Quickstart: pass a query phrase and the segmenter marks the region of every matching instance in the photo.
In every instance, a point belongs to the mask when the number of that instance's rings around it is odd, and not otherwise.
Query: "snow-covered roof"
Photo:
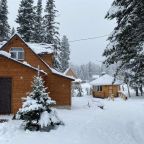
[[[107,74],[104,75],[95,80],[90,83],[92,85],[112,85],[112,84],[115,85],[119,85],[122,83],[120,81],[116,80],[114,84],[113,83],[114,79],[115,78]]]
[[[63,74],[70,77],[74,79],[78,79],[77,78],[75,71],[70,67],[67,69],[66,70]],[[70,71],[73,73],[72,75],[67,73]]]
[[[73,82],[77,83],[81,83],[83,81],[80,79],[75,79],[75,81]]]
[[[72,76],[68,76],[62,73],[61,73],[50,67],[49,67],[52,72],[53,73],[67,78],[72,79],[70,80],[75,80]]]
[[[40,43],[27,43],[21,38],[22,37],[18,35],[20,34],[14,34],[11,38],[11,39],[16,35],[25,43],[29,46],[28,47],[32,49],[32,51],[36,53],[36,54],[40,54],[49,53],[49,54],[54,52],[53,46],[52,44]],[[4,51],[0,50],[0,54],[1,55],[2,55],[17,62],[29,67],[34,68],[32,69],[38,70],[37,68],[33,67],[26,62],[22,62],[24,63],[18,61],[15,59],[11,58],[10,54]],[[70,76],[66,76],[65,74],[59,72],[52,68],[45,62],[41,59],[40,60],[42,61],[46,64],[51,71],[53,73],[58,75],[69,79],[74,80],[74,78]],[[0,42],[0,49],[4,46],[7,42]],[[44,70],[39,70],[42,72],[46,74],[48,74],[43,71]]]
[[[6,57],[11,58],[11,54],[5,51],[0,50],[0,54]]]
[[[2,41],[1,43],[0,41],[0,49],[6,42],[7,41]]]
[[[99,78],[101,76],[97,75],[93,75],[92,78],[95,79]]]
[[[69,76],[66,75],[60,72],[59,72],[53,68],[48,65],[47,63],[41,59],[41,61],[43,61],[43,62],[49,69],[52,73],[66,78],[73,80],[75,80],[73,77]]]
[[[67,72],[71,69],[70,67],[66,69],[64,73],[66,76]]]
[[[17,59],[11,58],[11,54],[5,51],[0,50],[0,55],[1,55],[9,59],[14,61],[23,65],[31,68],[37,71],[39,70],[39,71],[45,74],[48,74],[42,70],[40,70],[39,69],[32,66],[26,62],[24,62],[26,61],[22,62],[15,60]]]
[[[52,44],[40,43],[25,43],[37,54],[49,53],[47,54],[53,53],[54,49],[53,51],[53,47]]]
[[[42,54],[46,53],[50,54],[54,52],[52,44],[40,43],[26,43],[29,47],[29,48],[33,49],[31,50],[33,51],[37,54]],[[7,43],[6,41],[2,41],[4,42],[0,42],[0,49],[1,49],[3,45]]]

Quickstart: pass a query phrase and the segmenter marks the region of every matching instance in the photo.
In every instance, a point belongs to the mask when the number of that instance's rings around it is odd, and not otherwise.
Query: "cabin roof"
[[[47,74],[47,73],[42,70],[39,70],[39,69],[32,66],[26,62],[25,61],[23,62],[18,61],[15,59],[11,58],[11,55],[8,53],[4,51],[0,50],[0,56],[2,56],[8,59],[20,64],[30,68],[34,70],[39,71],[42,73]]]
[[[15,35],[19,36],[19,39],[20,37],[22,41],[26,44],[27,44],[28,47],[37,54],[44,54],[45,53],[50,54],[54,52],[54,49],[52,44],[42,43],[29,43],[31,42],[28,43],[23,40],[18,34],[13,35],[10,39],[12,39]],[[4,46],[7,42],[8,41],[4,41],[0,42],[0,50],[3,46],[4,48]]]
[[[68,74],[67,73],[71,68],[70,67],[68,68],[64,71],[64,74]]]
[[[121,82],[117,80],[113,83],[114,79],[115,78],[107,74],[104,75],[95,80],[90,83],[92,85],[97,85],[95,86],[100,85],[121,85]]]
[[[22,64],[38,70],[38,69],[31,66],[26,62],[23,63],[18,61],[15,59],[11,58],[10,54],[4,51],[3,50],[3,49],[6,45],[14,36],[18,36],[28,47],[29,48],[33,51],[31,52],[34,52],[38,57],[48,68],[52,73],[60,76],[64,78],[66,78],[72,81],[74,80],[74,78],[70,76],[68,76],[64,74],[59,72],[52,68],[44,61],[38,56],[38,54],[51,53],[53,53],[53,50],[52,45],[48,44],[44,44],[40,43],[42,44],[31,43],[27,43],[18,35],[20,34],[14,34],[7,43],[5,40],[4,42],[0,42],[0,50],[1,48],[0,53],[0,55],[4,55],[3,56],[15,61],[20,63]]]
[[[77,76],[74,70],[70,67],[63,73],[63,74],[67,76],[73,77],[71,78],[76,79],[77,79]],[[70,71],[72,74],[71,76],[69,74]]]
[[[0,50],[7,42],[8,41],[3,41],[1,42],[0,43]]]
[[[93,79],[97,79],[101,76],[99,75],[93,75],[92,77]]]
[[[45,53],[49,54],[53,53],[54,49],[53,51],[53,46],[51,44],[41,43],[25,43],[37,54],[44,54]]]
[[[60,72],[59,72],[53,68],[51,67],[46,63],[42,60],[47,66],[51,71],[52,73],[60,76],[71,80],[72,81],[76,80],[72,77],[70,76],[68,76],[66,75]]]

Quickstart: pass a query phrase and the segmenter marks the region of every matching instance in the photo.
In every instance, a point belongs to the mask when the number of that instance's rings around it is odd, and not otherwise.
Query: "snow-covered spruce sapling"
[[[61,120],[58,117],[55,111],[50,107],[56,104],[56,102],[51,99],[46,91],[46,88],[44,87],[44,83],[43,79],[39,76],[35,76],[32,85],[32,90],[31,92],[27,94],[27,97],[23,99],[23,103],[22,106],[16,114],[15,118],[20,120],[24,120],[24,124],[25,130],[36,131],[40,130],[41,131],[49,131],[49,130],[54,128],[59,125],[63,124]]]

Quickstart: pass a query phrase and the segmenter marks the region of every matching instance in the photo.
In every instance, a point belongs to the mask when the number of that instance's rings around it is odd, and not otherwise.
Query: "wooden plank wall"
[[[26,96],[26,92],[29,92],[31,89],[31,82],[33,79],[33,75],[34,77],[37,73],[37,72],[29,68],[17,63],[13,61],[8,60],[7,58],[1,57],[0,58],[0,77],[11,78],[12,78],[12,91],[11,106],[12,104],[11,112],[14,113],[20,108],[22,103],[21,98]]]
[[[94,90],[92,90],[93,96],[95,97],[104,98],[108,98],[109,97],[111,93],[109,91],[110,87],[112,87],[112,95],[113,93],[114,97],[117,97],[118,96],[119,86],[115,85],[106,85],[102,86],[102,91],[98,92]]]

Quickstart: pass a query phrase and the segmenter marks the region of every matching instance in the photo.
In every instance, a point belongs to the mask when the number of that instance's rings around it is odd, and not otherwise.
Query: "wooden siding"
[[[66,106],[70,107],[71,105],[71,80],[67,79],[57,75],[51,74],[49,74],[48,77],[45,77],[45,84],[48,88],[48,89],[50,92],[50,97],[56,101],[57,102],[57,106]]]
[[[25,60],[28,64],[32,65],[32,66],[37,68],[39,66],[41,67],[39,68],[47,72],[48,72],[50,71],[46,65],[40,60],[39,56],[34,53],[27,45],[27,44],[24,43],[21,38],[16,35],[3,47],[2,51],[3,50],[7,52],[9,52],[12,47],[20,47],[24,49],[24,62]]]
[[[75,78],[77,78],[77,76],[74,71],[70,68],[67,72],[66,74],[67,76],[71,76]]]
[[[116,85],[106,85],[102,86],[102,91],[96,91],[93,89],[92,88],[92,93],[94,97],[103,98],[107,98],[112,94],[115,96],[113,97],[118,97],[118,93],[120,88],[120,86]],[[112,88],[112,91],[109,90]]]
[[[26,92],[29,92],[31,89],[31,82],[33,79],[33,75],[34,77],[37,73],[36,71],[30,68],[16,62],[10,60],[4,57],[0,56],[0,78],[11,78],[12,80],[12,86],[11,103],[11,111],[12,113],[16,113],[17,111],[21,106],[21,98],[25,96],[26,96]]]
[[[51,67],[53,67],[53,54],[41,54],[38,56],[40,56],[42,60],[43,60]]]
[[[40,68],[40,69],[44,70],[48,75],[45,75],[44,80],[46,81],[44,86],[48,87],[48,91],[50,92],[50,97],[56,101],[58,106],[66,107],[70,107],[71,105],[71,82],[72,80],[62,76],[55,74],[54,75],[51,71],[40,58],[40,57],[33,52],[24,42],[18,35],[16,35],[1,49],[8,52],[9,52],[10,48],[15,47],[21,47],[24,49],[25,53],[25,61],[27,62],[34,67],[38,67],[39,64]],[[12,78],[12,102],[11,100],[12,108],[12,113],[15,113],[21,106],[21,98],[25,96],[27,92],[31,91],[31,81],[33,80],[33,76],[37,74],[36,70],[33,69],[29,67],[24,66],[24,65],[7,58],[3,56],[0,56],[0,77],[7,77]],[[46,60],[50,59],[52,60],[52,57],[50,57]],[[53,61],[49,62],[50,65]],[[45,61],[45,58],[42,59]]]

